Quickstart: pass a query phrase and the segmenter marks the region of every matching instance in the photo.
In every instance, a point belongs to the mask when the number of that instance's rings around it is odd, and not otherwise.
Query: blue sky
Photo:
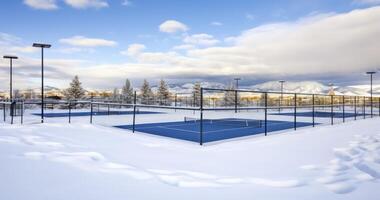
[[[320,72],[308,71],[315,66],[310,59],[311,55],[302,55],[307,61],[297,63],[294,56],[290,55],[285,45],[274,47],[267,42],[279,40],[284,41],[287,37],[278,36],[282,33],[294,39],[294,35],[301,34],[301,38],[310,38],[314,35],[318,36],[318,32],[311,32],[307,27],[321,25],[330,19],[332,27],[338,17],[344,18],[341,26],[352,30],[360,25],[351,22],[357,20],[371,28],[373,32],[355,36],[351,41],[366,51],[380,50],[377,42],[365,41],[369,45],[356,44],[362,40],[368,40],[368,35],[372,36],[377,30],[372,23],[371,16],[377,17],[379,0],[327,0],[291,1],[277,0],[269,1],[235,0],[182,1],[167,0],[33,0],[4,0],[0,9],[0,17],[5,20],[0,20],[0,54],[17,54],[20,58],[16,66],[28,72],[16,72],[16,79],[29,80],[31,84],[24,84],[19,87],[32,86],[38,82],[38,52],[29,46],[36,41],[51,43],[53,47],[47,51],[47,62],[50,85],[64,87],[74,74],[78,74],[88,87],[114,87],[125,78],[130,78],[138,83],[144,78],[150,79],[154,82],[161,78],[165,78],[174,83],[209,80],[227,82],[232,76],[242,76],[245,80],[244,84],[252,84],[275,79],[304,80],[316,80],[324,82],[336,82],[343,85],[360,84],[367,79],[356,75],[360,72],[376,68],[380,61],[373,56],[365,59],[375,59],[364,63],[356,63],[357,67],[352,67],[343,74],[338,70],[331,69],[345,63],[341,60],[336,61],[336,66],[329,68],[321,68]],[[273,47],[269,52],[276,52],[273,58],[297,67],[291,70],[281,69],[281,63],[273,63],[265,50]],[[289,48],[289,52],[295,46],[294,52],[300,51],[299,46],[306,48],[308,41],[295,41]],[[321,52],[310,51],[317,54],[316,59],[319,65],[324,65],[317,56],[329,59]],[[332,43],[330,49],[339,45],[354,48],[348,41],[337,44]],[[249,49],[243,45],[251,43],[263,48]],[[7,62],[0,61],[1,70],[6,72]],[[175,23],[159,29],[168,19]],[[354,51],[335,55],[341,57],[354,54]],[[224,53],[235,56],[227,59]],[[356,10],[362,11],[362,14],[351,13]],[[0,79],[5,81],[7,77],[3,75]],[[370,16],[363,16],[367,12],[371,12]],[[255,38],[261,39],[257,45]],[[370,28],[361,27],[365,30]]]

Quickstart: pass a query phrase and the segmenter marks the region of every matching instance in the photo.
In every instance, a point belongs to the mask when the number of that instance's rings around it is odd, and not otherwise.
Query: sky
[[[209,0],[205,1],[151,0],[3,0],[0,11],[0,55],[15,55],[20,58],[14,62],[14,87],[19,89],[39,87],[40,83],[40,49],[31,47],[33,42],[49,43],[53,46],[45,51],[45,85],[62,88],[67,87],[73,76],[78,75],[85,88],[98,89],[109,89],[122,86],[125,79],[129,78],[135,86],[139,86],[144,78],[154,85],[162,78],[173,84],[201,81],[228,83],[235,77],[242,77],[241,85],[249,85],[276,80],[303,81],[308,80],[345,86],[349,85],[366,84],[368,79],[363,72],[380,70],[380,0],[273,0],[269,1],[241,0]],[[7,90],[9,79],[9,60],[0,59],[0,89]],[[374,82],[380,84],[375,77]]]

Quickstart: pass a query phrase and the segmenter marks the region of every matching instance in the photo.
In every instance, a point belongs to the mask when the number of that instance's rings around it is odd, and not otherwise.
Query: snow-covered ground
[[[333,126],[325,125],[314,128],[305,128],[295,131],[283,131],[279,134],[272,134],[268,137],[258,136],[226,141],[199,146],[195,143],[139,133],[134,134],[127,130],[110,127],[130,120],[130,116],[95,116],[93,125],[89,124],[89,117],[72,118],[73,124],[67,124],[67,118],[46,119],[48,123],[38,125],[38,117],[26,116],[25,125],[0,123],[0,199],[12,200],[17,199],[43,200],[96,199],[251,199],[378,199],[380,192],[380,133],[379,118],[351,121]],[[160,119],[170,121],[183,117],[179,114],[138,115],[139,122],[150,122]],[[209,115],[221,115],[220,112]]]

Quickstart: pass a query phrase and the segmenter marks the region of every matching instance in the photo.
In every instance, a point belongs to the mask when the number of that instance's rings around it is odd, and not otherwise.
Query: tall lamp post
[[[234,79],[236,82],[236,90],[240,89],[239,88],[239,81],[242,79],[240,78],[234,78]]]
[[[280,89],[281,87],[281,94],[279,104],[280,104],[279,109],[280,112],[281,110],[281,109],[283,98],[283,92],[284,86],[283,88],[285,81],[286,80],[280,80],[279,82],[281,85]]]
[[[377,72],[371,71],[365,73],[369,75],[370,75],[370,94],[371,110],[371,117],[373,117],[373,97],[372,99],[373,95],[373,75]]]
[[[13,70],[12,72],[13,59],[19,59],[17,58],[19,57],[15,56],[6,55],[2,57],[5,59],[9,59],[10,61],[10,89],[9,93],[10,101],[14,100],[13,99],[13,93],[12,84],[13,80],[12,82]]]
[[[41,123],[44,123],[44,48],[49,48],[52,46],[49,44],[33,43],[33,47],[41,48]]]

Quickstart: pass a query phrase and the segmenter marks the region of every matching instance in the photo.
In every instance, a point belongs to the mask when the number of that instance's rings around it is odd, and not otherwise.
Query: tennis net
[[[203,123],[208,124],[212,124],[219,125],[223,126],[224,125],[240,127],[258,127],[258,128],[262,126],[262,124],[261,120],[245,119],[241,119],[230,118],[226,119],[203,119]],[[185,117],[184,120],[185,123],[199,123],[201,119],[197,118],[189,117]]]

